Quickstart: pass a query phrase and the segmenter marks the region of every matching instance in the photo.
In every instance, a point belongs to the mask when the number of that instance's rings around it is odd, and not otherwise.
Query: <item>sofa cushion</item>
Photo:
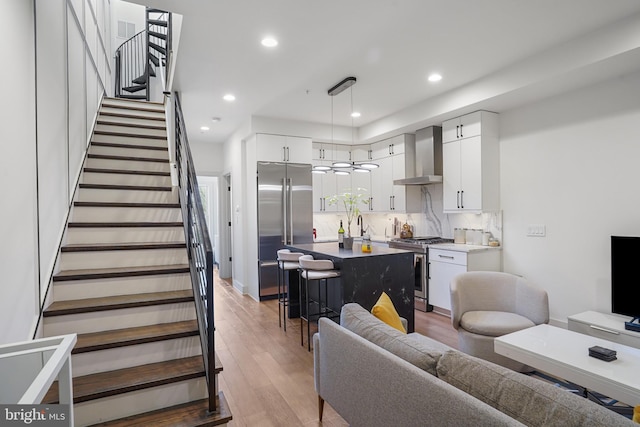
[[[425,371],[435,376],[437,362],[442,353],[441,349],[436,346],[430,346],[428,340],[419,340],[410,335],[405,334],[381,321],[357,303],[350,303],[342,306],[340,324],[347,329]]]
[[[386,293],[383,291],[378,300],[371,310],[373,315],[387,324],[401,332],[406,333],[406,331],[396,310],[392,301]]]
[[[551,384],[525,375],[481,359],[476,358],[455,350],[451,350],[444,353],[439,359],[436,370],[439,378],[462,390],[528,426],[557,426],[561,427],[582,426],[595,426],[608,427],[629,425],[628,419],[588,400]]]
[[[527,318],[514,313],[495,311],[470,311],[463,314],[460,320],[460,326],[467,331],[473,333],[481,335],[497,337],[527,328],[535,326],[533,322]]]

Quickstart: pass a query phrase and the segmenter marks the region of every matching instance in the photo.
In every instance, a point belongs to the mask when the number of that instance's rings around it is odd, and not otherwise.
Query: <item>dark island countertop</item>
[[[381,246],[372,246],[372,252],[368,253],[362,252],[360,243],[354,243],[352,249],[347,249],[339,248],[337,242],[322,242],[324,243],[301,244],[289,245],[288,248],[292,250],[299,250],[300,252],[321,254],[327,257],[341,259],[378,256],[385,255],[390,255],[402,253],[411,253],[413,252],[401,249],[389,248]]]
[[[328,259],[333,261],[336,269],[340,269],[340,278],[335,280],[341,286],[329,287],[331,291],[329,297],[332,308],[339,310],[342,305],[352,302],[358,303],[366,309],[371,310],[382,293],[386,292],[391,299],[399,315],[407,319],[408,323],[408,332],[414,332],[414,284],[415,280],[414,253],[410,251],[373,245],[371,253],[363,253],[360,243],[354,243],[352,250],[339,248],[337,242],[296,244],[286,246],[290,250],[312,255],[316,259]]]

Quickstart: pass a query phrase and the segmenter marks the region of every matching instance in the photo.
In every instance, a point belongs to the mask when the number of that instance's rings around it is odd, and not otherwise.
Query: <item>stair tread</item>
[[[131,127],[145,129],[162,130],[166,130],[166,125],[149,125],[132,123],[107,121],[98,119],[96,123],[99,125],[122,126],[120,127]]]
[[[160,63],[160,62],[159,58],[155,55],[153,53],[149,52],[148,57],[149,55],[149,58],[156,67],[158,67]]]
[[[153,31],[148,31],[148,33],[151,37],[152,36],[165,40],[166,40],[167,36],[165,33],[161,33]]]
[[[74,404],[148,388],[205,376],[205,371],[202,356],[198,355],[185,358],[171,360],[87,375],[73,378],[73,394]],[[58,401],[58,388],[55,383],[47,393],[42,403],[50,404]]]
[[[120,98],[119,99],[138,100],[144,100],[146,99],[146,95],[140,95],[120,94]]]
[[[151,19],[147,21],[147,22],[153,25],[158,25],[162,26],[167,27],[167,21],[161,20],[153,20]]]
[[[145,105],[145,104],[151,106],[163,106],[164,104],[163,102],[151,101],[132,101],[132,104]],[[112,97],[104,97],[103,100],[103,106],[109,103],[110,102],[112,103],[120,101],[120,98]]]
[[[181,426],[182,427],[207,427],[221,425],[225,424],[232,420],[232,415],[223,393],[220,391],[216,400],[218,409],[216,413],[209,413],[208,408],[208,399],[203,399],[189,402],[182,404],[124,418],[93,425],[93,427],[146,427],[150,426],[159,427]]]
[[[105,207],[128,208],[165,208],[178,209],[181,207],[179,203],[153,203],[115,202],[86,202],[76,201],[73,206],[80,207]]]
[[[169,159],[149,158],[144,157],[128,156],[107,155],[97,154],[88,154],[87,157],[89,158],[111,160],[137,161],[149,162],[170,163]]]
[[[151,227],[183,227],[183,222],[72,222],[67,224],[69,228],[124,228]]]
[[[148,46],[163,54],[164,55],[166,55],[166,48],[155,43],[149,41]]]
[[[146,84],[141,85],[139,84],[137,85],[128,86],[121,88],[124,90],[131,93],[135,93],[138,92],[147,88]]]
[[[47,317],[61,315],[73,314],[137,307],[184,302],[188,302],[193,300],[193,295],[192,290],[187,290],[171,291],[137,294],[119,295],[114,296],[74,300],[54,301],[48,308],[44,310],[44,316]]]
[[[167,138],[165,134],[165,136],[159,135],[153,135],[139,134],[123,132],[107,131],[98,130],[94,130],[94,135],[120,136],[127,137],[131,137],[147,139],[157,139],[166,140]]]
[[[164,323],[145,326],[135,327],[83,334],[78,334],[77,338],[77,342],[72,352],[74,354],[82,353],[145,343],[186,337],[199,335],[197,320],[187,320],[187,321]]]
[[[96,251],[123,250],[161,249],[173,249],[186,248],[186,242],[151,242],[147,243],[137,242],[135,243],[103,243],[81,244],[74,244],[66,245],[61,248],[61,252],[73,252]]]
[[[146,120],[160,121],[165,122],[166,120],[164,115],[159,117],[139,115],[123,113],[110,112],[106,112],[101,110],[99,114],[102,116],[125,118],[137,119]],[[160,112],[150,111],[153,113],[158,113]]]
[[[95,168],[86,168],[86,167],[82,170],[85,172],[94,173],[117,174],[145,175],[164,177],[171,177],[171,172],[153,171],[145,171],[135,170],[117,169]]]
[[[116,143],[108,142],[92,141],[91,144],[92,146],[101,147],[107,147],[121,149],[149,150],[152,151],[168,151],[168,147],[163,145],[156,146],[150,145],[140,145],[132,144]]]
[[[117,190],[125,190],[148,191],[164,191],[169,192],[173,190],[173,187],[169,186],[148,186],[132,185],[110,184],[100,184],[84,183],[80,183],[78,188],[85,189],[94,189]]]
[[[174,265],[148,266],[93,269],[64,270],[54,275],[53,280],[57,282],[62,281],[78,280],[121,277],[138,276],[152,275],[189,273],[190,269],[188,264],[176,264]]]

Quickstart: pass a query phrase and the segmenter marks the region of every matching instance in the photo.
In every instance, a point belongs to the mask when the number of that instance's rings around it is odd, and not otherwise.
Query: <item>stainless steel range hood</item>
[[[442,170],[442,128],[437,126],[430,126],[432,127],[416,130],[416,160],[416,176],[392,181],[396,185],[425,185],[443,183]]]

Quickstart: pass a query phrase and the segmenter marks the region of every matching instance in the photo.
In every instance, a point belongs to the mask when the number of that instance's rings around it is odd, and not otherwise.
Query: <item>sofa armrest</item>
[[[406,319],[402,317],[400,317],[401,322],[403,327],[404,327],[405,331],[408,331],[408,323],[407,319]]]

